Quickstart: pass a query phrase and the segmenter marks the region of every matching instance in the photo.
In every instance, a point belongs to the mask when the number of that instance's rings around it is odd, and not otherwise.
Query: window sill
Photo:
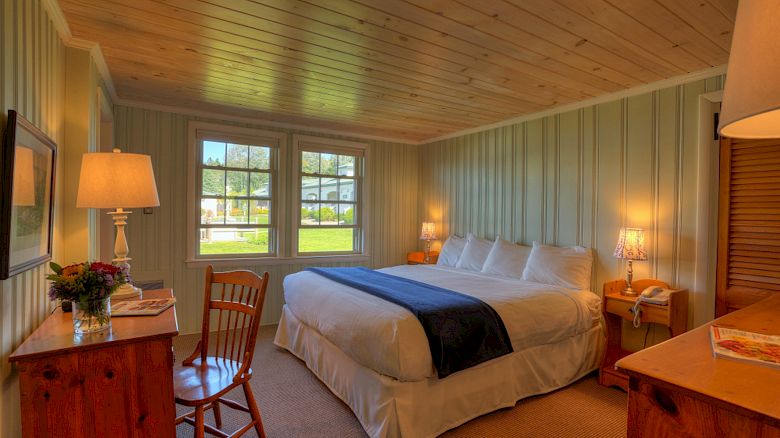
[[[370,261],[370,255],[366,254],[354,254],[334,255],[312,255],[293,257],[278,257],[230,258],[216,258],[210,259],[206,258],[190,259],[185,260],[187,267],[205,267],[209,265],[218,266],[260,266],[289,265],[298,264],[309,265],[329,263],[362,262]]]

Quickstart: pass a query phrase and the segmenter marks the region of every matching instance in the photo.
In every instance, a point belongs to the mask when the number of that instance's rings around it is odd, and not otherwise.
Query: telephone
[[[634,314],[633,322],[633,326],[638,329],[641,324],[640,317],[641,312],[640,305],[643,302],[659,305],[668,305],[671,292],[671,290],[665,289],[659,286],[650,286],[645,289],[638,297],[632,309],[632,313]]]
[[[668,305],[668,303],[671,291],[663,288],[659,286],[650,286],[643,291],[640,295],[637,301],[641,301],[653,304],[662,305]]]

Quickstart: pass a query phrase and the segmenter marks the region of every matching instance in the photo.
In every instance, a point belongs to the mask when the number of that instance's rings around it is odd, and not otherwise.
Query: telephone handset
[[[668,289],[665,289],[659,286],[650,286],[645,289],[637,298],[632,310],[634,315],[633,322],[633,326],[638,329],[640,325],[640,312],[641,314],[640,305],[643,302],[659,305],[668,305],[670,295],[672,291]]]
[[[643,291],[640,295],[637,301],[641,301],[654,304],[663,305],[668,305],[671,290],[665,289],[659,286],[650,286]]]

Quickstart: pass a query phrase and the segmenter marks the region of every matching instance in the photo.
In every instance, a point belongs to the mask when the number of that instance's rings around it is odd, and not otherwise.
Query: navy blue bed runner
[[[440,378],[512,352],[511,342],[502,320],[495,310],[484,302],[474,297],[421,282],[379,272],[362,267],[345,267],[343,268],[306,268],[309,270],[332,280],[365,292],[406,308],[418,318],[427,336],[433,361]]]

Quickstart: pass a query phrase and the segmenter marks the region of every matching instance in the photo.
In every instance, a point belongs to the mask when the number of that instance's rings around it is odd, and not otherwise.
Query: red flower
[[[90,270],[96,272],[103,272],[112,276],[116,274],[119,270],[121,269],[111,264],[108,264],[100,262],[93,262],[90,266]]]

